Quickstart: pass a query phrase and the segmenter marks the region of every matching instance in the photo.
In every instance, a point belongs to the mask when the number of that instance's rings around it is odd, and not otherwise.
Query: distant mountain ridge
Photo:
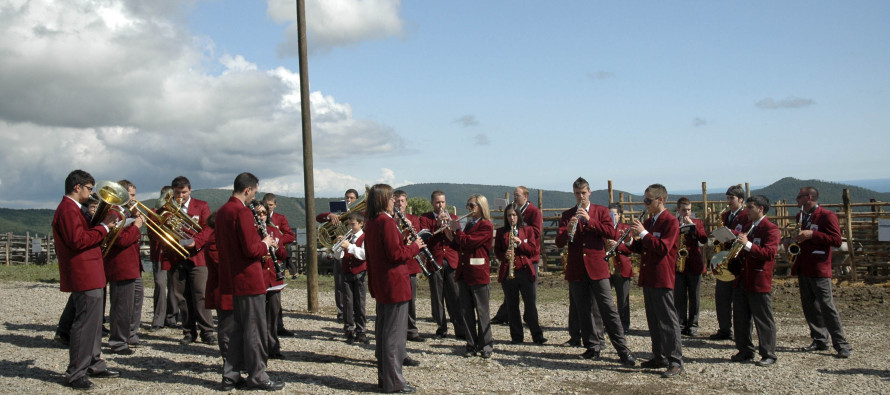
[[[868,202],[871,198],[885,202],[890,201],[890,193],[881,193],[858,186],[819,180],[803,180],[790,177],[785,177],[765,187],[751,190],[751,194],[764,194],[772,203],[783,199],[792,203],[800,188],[804,186],[815,186],[820,192],[820,203],[842,203],[842,189],[849,189],[853,202]],[[471,194],[483,194],[491,203],[496,198],[507,198],[511,200],[515,186],[472,184],[434,183],[410,184],[399,188],[403,190],[411,197],[420,197],[428,200],[432,190],[442,190],[446,195],[448,206],[458,206],[458,212],[465,212],[464,203]],[[22,235],[26,232],[44,234],[50,233],[54,209],[16,209],[0,208],[0,232],[11,232]],[[286,216],[291,226],[297,228],[304,228],[306,224],[305,199],[277,195],[278,212]],[[543,190],[543,208],[567,208],[576,205],[572,192]],[[212,211],[222,206],[231,197],[231,191],[219,189],[192,190],[192,196],[198,199],[207,201]],[[608,190],[600,189],[591,192],[591,202],[605,206],[608,202]],[[328,211],[328,202],[342,200],[342,197],[315,198],[316,214]],[[724,201],[727,185],[709,189],[708,201]],[[674,201],[683,195],[694,201],[703,199],[701,193],[684,195],[672,194],[669,188],[669,201]],[[534,205],[538,205],[538,189],[530,188],[530,199]],[[625,198],[638,202],[642,200],[641,196],[625,192]],[[142,202],[149,207],[155,207],[156,199],[149,199]],[[621,192],[615,189],[614,196],[617,201]],[[260,192],[256,197],[261,198],[266,193]]]

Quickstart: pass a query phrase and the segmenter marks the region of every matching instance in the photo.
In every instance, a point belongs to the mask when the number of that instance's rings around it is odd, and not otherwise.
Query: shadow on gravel
[[[17,331],[40,332],[42,331],[54,333],[56,329],[56,325],[36,324],[18,324],[4,323],[7,330],[12,331]]]
[[[876,376],[882,378],[882,381],[890,381],[890,370],[884,370],[861,368],[855,368],[851,369],[836,370],[826,369],[818,369],[819,373],[842,375],[865,375]]]
[[[121,377],[130,380],[160,384],[169,384],[173,383],[195,385],[217,391],[220,382],[198,378],[188,374],[219,373],[221,381],[221,364],[208,365],[194,362],[180,362],[161,357],[115,357],[109,361],[109,369],[121,371]],[[119,369],[124,366],[131,369]]]
[[[0,336],[0,343],[8,343],[16,347],[33,348],[59,348],[57,343],[53,341],[52,337],[49,338],[33,336],[26,336],[14,334],[5,334]],[[1,374],[4,371],[0,371]]]
[[[287,361],[294,362],[309,362],[326,364],[327,363],[339,363],[357,366],[372,367],[376,367],[376,365],[373,361],[345,357],[333,355],[318,354],[313,352],[305,351],[281,351]]]
[[[0,360],[0,371],[4,377],[16,377],[32,379],[43,381],[48,383],[64,385],[64,372],[55,372],[40,368],[34,367],[34,360],[14,361]]]
[[[329,389],[354,392],[378,392],[377,383],[373,384],[351,381],[345,378],[333,376],[325,376],[301,374],[291,372],[269,371],[268,374],[273,378],[277,380],[282,380],[286,383],[290,383],[299,382],[299,383],[317,385]],[[288,387],[285,387],[284,391],[288,391]]]

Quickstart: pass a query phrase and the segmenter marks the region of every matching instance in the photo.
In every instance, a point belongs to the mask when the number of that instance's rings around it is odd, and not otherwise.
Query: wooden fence
[[[11,233],[0,234],[0,255],[6,265],[17,264],[44,264],[55,259],[53,244],[51,235],[47,235],[42,237],[36,234],[32,236],[29,232],[22,236],[15,235]]]

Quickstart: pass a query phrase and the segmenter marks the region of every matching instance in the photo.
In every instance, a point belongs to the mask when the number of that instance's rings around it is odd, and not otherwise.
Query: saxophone
[[[793,265],[801,251],[799,244],[796,241],[788,245],[787,249],[789,257],[788,260]],[[796,225],[794,229],[791,233],[791,239],[795,238],[800,232],[802,228],[803,212],[803,206],[801,206],[799,217]]]
[[[516,244],[514,238],[519,233],[515,225],[513,225],[509,233],[509,240],[507,254],[506,254],[509,260],[508,267],[508,279],[515,279],[515,252]]]
[[[728,271],[728,265],[730,261],[738,256],[744,246],[737,237],[729,251],[724,251],[712,258],[712,264],[715,258],[722,258],[722,260],[714,269],[714,273],[716,278],[721,281],[731,281],[735,279],[735,275]],[[753,224],[746,233],[746,237],[750,235],[754,228]]]
[[[685,262],[688,255],[688,251],[686,247],[686,234],[681,232],[679,239],[678,257],[676,264],[676,273],[683,273],[685,270]]]

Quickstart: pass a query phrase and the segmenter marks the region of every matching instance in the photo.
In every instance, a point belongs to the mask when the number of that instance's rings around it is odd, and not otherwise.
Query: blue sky
[[[611,178],[616,188],[637,193],[656,181],[670,190],[696,190],[705,180],[712,189],[743,182],[762,186],[785,176],[831,180],[885,178],[889,161],[882,144],[890,123],[889,2],[877,1],[827,2],[720,2],[478,1],[307,0],[317,196],[339,196],[345,189],[380,182],[395,184],[434,182],[501,184],[569,191],[574,178],[582,175],[598,190]],[[121,0],[113,18],[102,12],[71,14],[70,6],[88,10],[96,5],[86,0],[63,3],[46,0],[29,2],[49,9],[18,15],[5,32],[19,33],[19,39],[1,39],[0,48],[24,53],[22,62],[0,61],[0,71],[9,79],[38,81],[38,86],[0,87],[6,98],[34,89],[31,108],[0,102],[0,134],[12,137],[35,133],[44,140],[65,142],[49,152],[25,143],[4,150],[3,167],[16,169],[0,178],[0,206],[54,205],[67,170],[82,167],[101,179],[131,178],[143,193],[151,194],[179,173],[190,177],[195,188],[227,187],[239,171],[252,171],[261,178],[261,188],[292,196],[303,196],[299,109],[294,100],[297,60],[293,55],[295,9],[291,0],[160,1],[154,10]],[[86,46],[84,65],[34,68],[26,65],[49,64],[60,55],[21,44],[26,37],[52,48]],[[107,154],[128,163],[120,167],[77,157],[71,135],[85,134]],[[62,40],[35,33],[37,23],[52,31],[94,29],[92,40]],[[38,104],[59,102],[63,109],[85,107],[83,97],[102,97],[108,103],[67,115],[50,105],[44,111],[32,109]],[[81,96],[62,93],[44,81],[76,76],[65,88],[85,91]],[[172,138],[189,146],[186,160],[158,142]],[[111,30],[83,22],[97,13]],[[35,176],[47,181],[45,187],[26,183]],[[3,0],[16,7],[24,0]]]

